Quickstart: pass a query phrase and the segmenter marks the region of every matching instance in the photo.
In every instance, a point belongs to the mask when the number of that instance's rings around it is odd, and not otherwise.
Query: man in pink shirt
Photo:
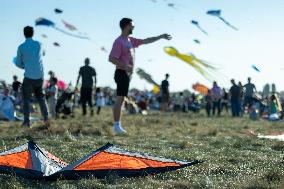
[[[117,96],[116,101],[113,108],[114,124],[114,131],[117,133],[122,133],[126,132],[122,127],[120,122],[121,116],[121,111],[122,105],[128,93],[130,80],[133,70],[135,59],[135,48],[136,48],[143,44],[147,44],[152,43],[160,39],[165,39],[170,40],[171,36],[167,34],[162,35],[145,39],[137,39],[132,37],[128,37],[133,33],[134,25],[131,18],[123,18],[120,22],[120,27],[123,33],[114,41],[112,49],[109,56],[109,61],[116,65],[116,69],[114,77],[115,81],[117,85]]]

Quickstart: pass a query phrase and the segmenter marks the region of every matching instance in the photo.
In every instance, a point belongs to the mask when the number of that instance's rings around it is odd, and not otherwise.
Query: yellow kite
[[[209,73],[216,71],[217,68],[216,68],[213,66],[202,60],[197,58],[193,55],[181,54],[173,47],[164,47],[164,51],[168,54],[172,56],[174,56],[182,60],[190,65],[197,71],[205,77],[206,79],[211,80],[212,80],[213,76]]]

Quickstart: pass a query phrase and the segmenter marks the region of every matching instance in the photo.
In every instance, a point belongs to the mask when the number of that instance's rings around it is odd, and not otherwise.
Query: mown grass
[[[0,151],[8,149],[24,143],[31,138],[47,150],[70,163],[108,142],[113,143],[117,146],[128,150],[144,152],[154,155],[183,160],[192,160],[197,159],[206,161],[204,163],[191,167],[172,172],[151,176],[135,178],[119,178],[113,175],[103,179],[92,178],[75,181],[60,180],[51,182],[43,181],[33,181],[15,177],[0,175],[0,188],[132,188],[216,188],[279,188],[284,186],[284,142],[255,138],[246,134],[249,129],[263,134],[267,133],[280,132],[284,130],[284,123],[268,122],[264,120],[252,121],[245,117],[240,119],[232,118],[228,115],[214,118],[207,118],[203,112],[198,114],[188,113],[165,113],[151,112],[148,116],[124,114],[122,123],[128,132],[124,135],[114,135],[112,131],[112,120],[110,108],[104,108],[100,116],[82,117],[78,111],[75,118],[52,121],[51,131],[41,129],[41,123],[34,124],[32,129],[21,128],[19,123],[0,123]]]

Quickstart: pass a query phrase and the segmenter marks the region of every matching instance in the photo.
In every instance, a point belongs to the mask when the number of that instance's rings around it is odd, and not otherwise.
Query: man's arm
[[[75,88],[77,88],[81,75],[80,73],[79,73],[76,84]]]
[[[143,40],[143,44],[147,44],[155,42],[161,39],[165,39],[170,40],[172,37],[168,34],[162,34],[162,35],[155,37],[153,37],[147,38]]]
[[[97,79],[96,72],[94,69],[94,77],[93,75],[94,79],[95,83],[94,81],[95,86],[94,86],[96,90],[97,83]]]
[[[109,62],[113,63],[113,64],[123,68],[128,72],[132,72],[133,68],[131,66],[124,64],[121,62],[120,61],[118,58],[110,57],[109,58]]]
[[[16,63],[15,63],[17,67],[22,68],[20,69],[24,69],[24,64],[22,58],[22,52],[20,48],[18,48],[17,52]]]

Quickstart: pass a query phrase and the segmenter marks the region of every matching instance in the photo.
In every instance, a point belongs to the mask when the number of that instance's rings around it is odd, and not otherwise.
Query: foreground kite
[[[239,30],[234,26],[232,25],[221,16],[221,10],[210,10],[206,12],[208,13],[206,14],[217,17],[218,18],[222,21],[228,26],[235,30]]]
[[[77,35],[66,31],[57,27],[53,21],[52,23],[52,21],[45,18],[38,18],[37,20],[36,18],[35,25],[38,26],[43,26],[50,27],[67,35],[78,38],[83,39],[89,39],[89,37],[85,36]],[[70,30],[74,30],[74,26],[70,25],[67,26],[66,24],[67,24],[69,23],[65,23],[65,28],[66,27]]]
[[[173,47],[164,47],[164,51],[168,54],[172,56],[174,56],[182,60],[190,65],[197,71],[207,79],[211,81],[213,79],[213,75],[209,72],[213,72],[217,69],[215,67],[202,60],[197,58],[193,55],[181,54]]]
[[[37,145],[36,143],[29,141],[28,143],[10,150],[0,153],[0,173],[5,174],[3,173],[24,177],[30,179],[43,179],[47,180],[70,179],[91,178],[89,177],[103,178],[109,175],[114,174],[118,176],[124,177],[145,176],[149,174],[155,174],[191,166],[202,162],[199,161],[187,162],[155,157],[139,153],[126,151],[115,147],[111,144],[108,144],[94,151],[77,161],[69,165]]]

